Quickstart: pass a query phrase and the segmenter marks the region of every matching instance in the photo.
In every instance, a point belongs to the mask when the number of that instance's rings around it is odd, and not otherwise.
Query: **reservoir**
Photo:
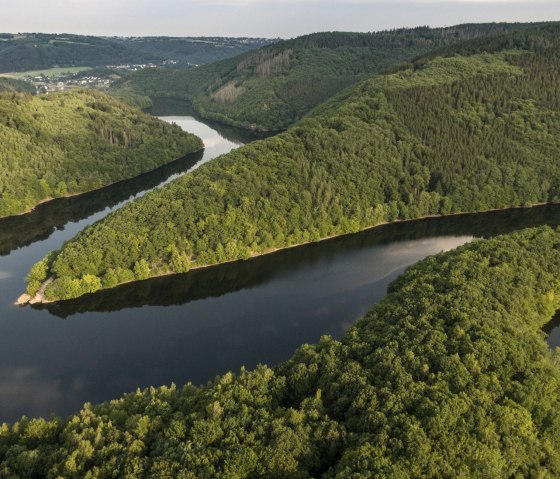
[[[240,262],[130,284],[75,300],[33,308],[18,308],[12,303],[25,288],[23,279],[30,266],[89,224],[100,219],[133,198],[255,138],[199,120],[176,106],[161,104],[152,113],[203,138],[205,152],[185,157],[153,172],[86,195],[44,203],[30,214],[0,220],[0,421],[13,421],[22,416],[67,415],[78,411],[85,402],[98,403],[150,385],[204,383],[230,370],[237,372],[242,365],[251,368],[262,362],[271,366],[286,359],[303,343],[316,341],[325,334],[338,338],[362,315],[384,297],[387,285],[409,265],[429,255],[450,249],[479,237],[486,237],[531,226],[560,224],[560,206],[547,206],[397,223]],[[551,328],[549,343],[560,345],[560,328]]]

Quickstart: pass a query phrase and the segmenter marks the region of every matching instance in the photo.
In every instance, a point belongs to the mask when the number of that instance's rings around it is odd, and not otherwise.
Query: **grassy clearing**
[[[90,67],[83,66],[81,67],[66,67],[45,69],[39,70],[19,72],[12,72],[0,74],[0,76],[15,78],[19,78],[32,77],[37,76],[42,74],[49,77],[52,76],[58,76],[66,74],[70,75],[78,73],[83,71],[87,71],[93,69]]]

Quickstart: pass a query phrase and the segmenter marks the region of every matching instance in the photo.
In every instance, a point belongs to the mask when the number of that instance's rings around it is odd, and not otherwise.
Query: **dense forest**
[[[197,64],[208,63],[260,47],[271,40],[247,38],[213,38],[134,37],[101,37],[67,34],[23,33],[25,34],[0,34],[0,72],[14,72],[29,71],[61,67],[87,66],[91,67],[124,64],[140,64],[150,62],[159,63],[170,60],[184,64]]]
[[[115,89],[153,97],[172,97],[190,99],[199,114],[206,118],[245,128],[264,130],[284,129],[302,117],[314,107],[344,88],[374,73],[380,73],[399,63],[431,50],[464,40],[529,27],[523,24],[466,24],[453,27],[432,29],[425,27],[368,33],[325,32],[308,35],[266,46],[256,51],[196,69],[151,69],[131,74],[116,83]]]
[[[560,82],[557,74],[560,63],[560,26],[555,24],[506,35],[496,52],[491,42],[485,52],[478,45],[472,55],[435,56],[416,67],[364,81],[323,105],[285,133],[244,146],[147,195],[85,229],[61,249],[37,264],[30,273],[28,293],[34,294],[39,284],[52,274],[54,281],[46,290],[47,299],[56,300],[72,298],[121,283],[243,258],[339,234],[350,233],[381,223],[427,216],[519,206],[560,200]]]
[[[0,207],[0,217],[22,213],[44,200],[89,191],[151,170],[203,147],[201,140],[195,136],[184,132],[179,127],[156,119],[114,99],[104,93],[89,90],[32,97],[21,93],[0,93]]]
[[[87,403],[80,412],[68,418],[26,419],[0,427],[0,476],[7,479],[59,477],[72,478],[139,477],[164,478],[370,478],[467,477],[471,478],[560,477],[560,365],[558,354],[548,350],[541,328],[552,318],[560,303],[560,230],[542,227],[474,243],[428,258],[411,267],[389,287],[387,297],[347,332],[340,342],[324,336],[318,344],[302,346],[290,360],[274,368],[259,366],[253,371],[225,374],[202,388],[191,385],[149,388],[94,407]]]

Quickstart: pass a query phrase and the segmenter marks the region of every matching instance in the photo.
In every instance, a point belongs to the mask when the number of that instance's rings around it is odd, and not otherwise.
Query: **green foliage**
[[[203,147],[201,140],[182,131],[178,126],[167,124],[115,100],[109,96],[96,91],[79,91],[75,92],[32,97],[25,94],[10,93],[0,94],[0,172],[0,217],[25,212],[40,202],[50,198],[85,192],[121,180],[136,176]]]
[[[25,280],[27,284],[27,293],[32,296],[36,294],[40,287],[42,283],[46,281],[48,277],[48,272],[53,260],[54,260],[55,254],[53,251],[44,258],[32,266]]]
[[[542,227],[474,243],[419,261],[390,285],[387,297],[337,341],[325,337],[316,345],[303,345],[291,359],[273,369],[261,365],[251,372],[242,369],[238,375],[227,373],[205,387],[153,387],[98,406],[85,405],[83,410],[67,419],[31,420],[24,418],[14,424],[0,426],[0,476],[30,478],[63,477],[300,478],[369,478],[466,477],[495,478],[560,476],[560,367],[553,353],[549,351],[540,328],[551,319],[560,304],[560,230]]]
[[[193,69],[150,69],[130,74],[115,84],[115,91],[135,91],[141,95],[190,99],[199,114],[209,119],[245,128],[263,130],[279,130],[288,127],[335,93],[375,73],[383,72],[395,65],[437,48],[470,38],[525,28],[523,24],[467,24],[453,27],[432,29],[424,27],[368,33],[329,32],[312,34],[281,42],[223,61]]]
[[[55,293],[57,280],[64,278],[80,279],[85,273],[103,277],[110,268],[132,270],[139,259],[147,260],[152,276],[178,270],[178,254],[173,255],[170,247],[187,256],[193,267],[230,261],[334,235],[354,232],[380,223],[432,215],[478,211],[560,200],[560,84],[557,73],[560,63],[558,25],[524,34],[526,48],[465,56],[436,57],[416,69],[404,70],[365,81],[324,104],[287,132],[245,146],[215,160],[128,205],[87,229],[65,245],[50,269],[56,278],[47,295],[51,300],[67,299]],[[540,38],[545,46],[529,50]]]
[[[148,279],[150,276],[150,269],[148,264],[146,260],[142,258],[134,264],[134,266],[133,270],[135,279],[140,280]]]

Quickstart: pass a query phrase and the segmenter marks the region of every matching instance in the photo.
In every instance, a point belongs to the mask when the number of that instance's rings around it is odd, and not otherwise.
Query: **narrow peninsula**
[[[239,259],[335,235],[356,232],[381,223],[426,216],[489,210],[556,201],[560,200],[560,86],[560,25],[551,24],[474,40],[419,59],[413,66],[367,80],[331,99],[286,132],[266,140],[254,142],[221,157],[123,207],[120,211],[90,226],[35,266],[28,276],[30,296],[49,278],[55,279],[45,290],[46,300],[64,300],[126,282]]]

